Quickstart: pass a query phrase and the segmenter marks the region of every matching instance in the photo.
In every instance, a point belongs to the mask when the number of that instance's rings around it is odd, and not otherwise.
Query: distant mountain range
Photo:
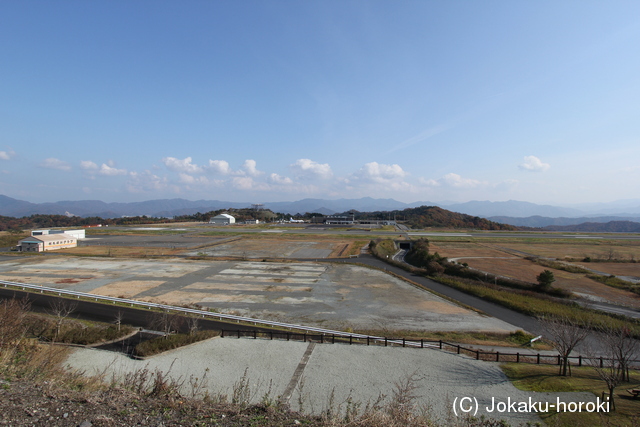
[[[518,226],[537,227],[574,225],[586,222],[603,223],[614,221],[625,221],[640,222],[640,199],[627,200],[606,204],[582,205],[578,208],[551,206],[518,201],[493,202],[485,201],[472,201],[464,203],[439,203],[427,201],[405,203],[390,199],[377,199],[366,197],[357,199],[345,199],[331,200],[310,198],[292,202],[265,202],[264,207],[273,211],[293,215],[297,213],[318,213],[326,215],[354,210],[365,212],[400,210],[424,206],[437,206],[451,211],[484,218],[496,222]],[[233,208],[237,209],[251,207],[251,202],[233,202],[214,200],[201,200],[191,201],[179,198],[127,203],[108,203],[97,200],[63,201],[52,203],[32,203],[0,195],[0,215],[16,217],[30,216],[36,214],[71,214],[83,217],[96,216],[104,218],[111,218],[125,216],[140,216],[171,217],[181,215],[190,215],[198,212],[205,213],[213,210]]]

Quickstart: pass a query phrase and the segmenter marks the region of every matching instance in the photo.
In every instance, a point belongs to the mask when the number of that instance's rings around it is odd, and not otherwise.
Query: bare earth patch
[[[94,289],[92,293],[105,296],[126,298],[130,298],[140,293],[156,287],[164,283],[164,281],[122,281],[118,282],[114,282],[104,286]]]
[[[614,304],[616,304],[640,308],[640,296],[631,292],[615,288],[596,282],[586,277],[582,274],[571,273],[559,270],[553,270],[556,281],[553,286],[573,292],[590,295],[607,300]],[[536,283],[536,277],[547,268],[533,263],[522,258],[518,259],[501,259],[467,258],[469,259],[460,260],[468,263],[470,267],[504,276],[529,282]]]

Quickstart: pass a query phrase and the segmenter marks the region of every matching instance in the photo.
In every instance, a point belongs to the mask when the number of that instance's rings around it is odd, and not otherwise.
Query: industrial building
[[[311,223],[320,224],[336,225],[340,224],[345,225],[350,225],[356,223],[354,219],[354,214],[348,215],[332,215],[316,217],[311,218]]]
[[[77,240],[86,238],[86,234],[84,229],[70,230],[60,230],[44,229],[39,230],[31,230],[31,236],[53,235],[58,234],[66,234],[75,237]]]
[[[55,233],[53,234],[48,234],[34,235],[20,240],[17,246],[18,251],[27,252],[41,252],[60,249],[77,247],[77,238],[74,236],[62,233]]]
[[[228,225],[233,224],[236,222],[234,217],[228,214],[220,214],[210,219],[209,224],[222,225]]]

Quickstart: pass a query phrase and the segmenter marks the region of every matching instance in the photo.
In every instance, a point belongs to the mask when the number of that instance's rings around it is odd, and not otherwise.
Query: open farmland
[[[287,322],[341,329],[436,331],[471,331],[504,332],[517,329],[504,322],[478,314],[380,271],[354,265],[309,262],[202,261],[179,259],[164,259],[80,258],[55,256],[20,258],[0,262],[0,276],[7,280],[44,285],[85,292],[175,305],[196,304],[223,312]]]
[[[590,253],[604,255],[605,251],[623,254],[627,257],[640,252],[640,243],[635,241],[611,242],[604,244],[600,241],[587,240],[576,243],[572,241],[571,243],[551,241],[524,243],[508,239],[499,242],[483,243],[467,241],[435,241],[430,244],[431,251],[458,261],[478,270],[524,281],[535,283],[537,275],[548,268],[524,258],[528,256],[536,256],[561,259],[583,257]],[[554,269],[553,271],[556,281],[553,286],[573,292],[577,296],[587,299],[640,308],[640,296],[626,290],[611,287],[587,278],[585,274],[568,272]],[[627,262],[619,263],[604,262],[590,263],[579,262],[572,264],[610,274],[634,277],[640,276],[640,264]]]
[[[640,260],[640,241],[636,240],[610,240],[590,236],[590,238],[578,239],[572,239],[571,241],[557,240],[547,240],[543,242],[537,241],[530,242],[506,241],[500,242],[499,246],[533,255],[560,259],[569,258],[580,260],[587,257],[604,260],[614,259],[623,261]]]

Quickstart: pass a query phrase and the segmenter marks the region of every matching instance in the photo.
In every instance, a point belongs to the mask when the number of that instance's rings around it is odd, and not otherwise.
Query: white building
[[[58,234],[66,234],[74,237],[77,239],[82,239],[86,238],[86,234],[84,229],[70,230],[60,230],[44,229],[39,230],[31,230],[31,236],[53,235]]]
[[[234,217],[228,214],[221,214],[211,218],[209,222],[210,224],[221,225],[228,225],[233,224],[236,222]]]
[[[56,233],[54,234],[45,234],[28,237],[20,240],[17,246],[19,251],[28,252],[41,252],[60,249],[77,247],[77,238],[73,236],[62,233]]]

